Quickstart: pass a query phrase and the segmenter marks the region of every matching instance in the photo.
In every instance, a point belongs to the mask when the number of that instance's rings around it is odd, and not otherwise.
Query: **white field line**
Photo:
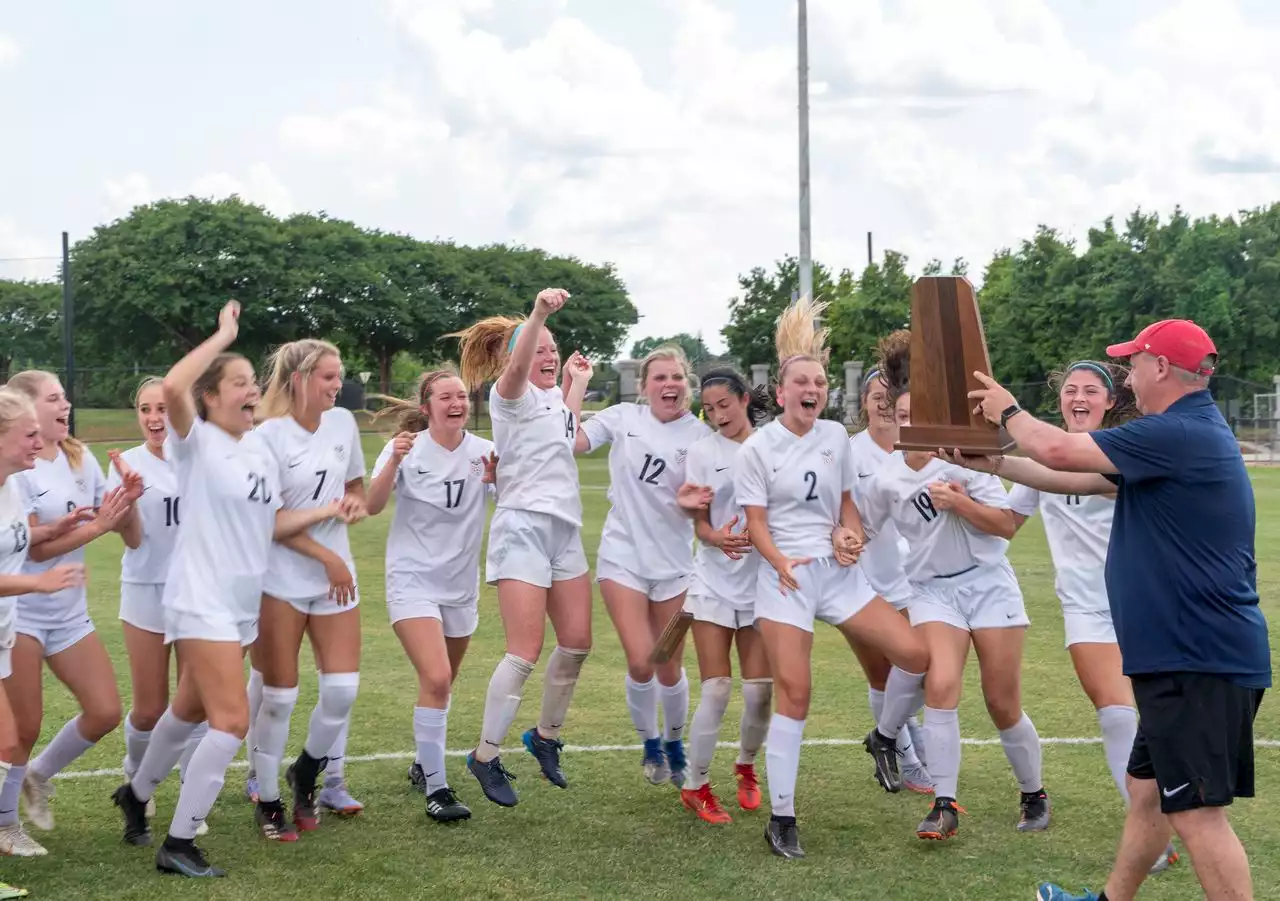
[[[595,753],[638,752],[644,750],[641,744],[623,745],[595,745],[585,746],[565,745],[563,751],[570,753]],[[383,752],[374,754],[346,756],[345,763],[356,763],[400,760],[404,761],[413,760],[415,752]],[[118,768],[62,772],[53,779],[90,779],[123,776],[123,770]],[[1103,743],[1101,737],[1047,737],[1040,740],[1042,745],[1094,745]],[[832,738],[803,740],[802,745],[813,747],[839,747],[862,746],[862,739],[846,739]],[[1000,739],[978,739],[969,738],[960,740],[963,746],[992,747],[1001,745]],[[1255,739],[1255,748],[1280,749],[1280,740]],[[448,750],[446,757],[465,757],[471,750]],[[717,749],[737,749],[739,744],[731,742],[718,742]],[[237,760],[231,764],[231,769],[245,769],[249,764],[244,760]],[[503,749],[503,754],[516,754],[525,750],[521,747]]]

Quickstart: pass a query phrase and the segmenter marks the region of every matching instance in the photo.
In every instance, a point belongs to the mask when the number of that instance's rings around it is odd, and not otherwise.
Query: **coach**
[[[1117,501],[1106,566],[1106,583],[1125,673],[1131,677],[1140,721],[1128,768],[1131,805],[1116,862],[1099,901],[1130,901],[1168,842],[1170,825],[1186,845],[1201,886],[1209,899],[1253,899],[1248,859],[1225,814],[1234,797],[1254,796],[1253,721],[1271,675],[1268,627],[1258,604],[1254,547],[1255,509],[1252,487],[1235,437],[1206,388],[1218,357],[1208,333],[1189,320],[1166,320],[1144,328],[1134,340],[1107,348],[1108,355],[1129,360],[1129,380],[1142,416],[1115,428],[1071,435],[1024,412],[1008,391],[979,373],[984,388],[971,393],[987,420],[1004,426],[1028,459],[1008,458],[997,467],[1001,476],[1062,494],[1116,494]],[[1044,885],[1038,896],[1048,901],[1095,897],[1070,895],[1055,886]]]

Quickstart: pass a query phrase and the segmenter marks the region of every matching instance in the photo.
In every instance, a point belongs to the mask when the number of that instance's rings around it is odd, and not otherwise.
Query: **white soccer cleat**
[[[55,787],[51,781],[40,779],[29,771],[25,776],[21,789],[21,795],[27,819],[35,827],[43,831],[50,831],[54,829],[55,823],[49,802],[55,793]]]
[[[11,825],[0,827],[0,854],[11,856],[29,857],[47,856],[47,850],[27,834],[23,826],[19,823]]]

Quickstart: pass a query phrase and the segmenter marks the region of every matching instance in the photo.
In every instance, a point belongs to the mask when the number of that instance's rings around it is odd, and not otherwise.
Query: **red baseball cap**
[[[1109,357],[1126,358],[1142,352],[1166,357],[1173,366],[1200,375],[1211,375],[1215,368],[1212,361],[1206,368],[1203,364],[1206,357],[1217,355],[1216,348],[1211,338],[1200,326],[1189,320],[1163,320],[1147,326],[1131,341],[1109,346],[1106,350]]]

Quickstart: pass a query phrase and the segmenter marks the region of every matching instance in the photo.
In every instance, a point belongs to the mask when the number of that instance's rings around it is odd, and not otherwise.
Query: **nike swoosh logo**
[[[859,473],[857,474],[859,479],[868,478],[874,474],[870,473]]]
[[[430,474],[430,470],[417,469],[417,473],[420,475],[426,475]]]
[[[50,490],[46,490],[41,492],[34,496],[38,498],[42,497],[49,493]]]
[[[627,436],[633,438],[641,437],[634,433],[627,432]]]
[[[302,461],[299,461],[286,464],[289,469],[295,468],[300,465]]]
[[[1190,786],[1190,781],[1172,789],[1162,789],[1163,797],[1170,798],[1184,790]]]
[[[725,471],[730,467],[720,467],[715,469],[715,472],[718,473]]]
[[[433,772],[425,774],[424,778],[430,778],[436,775],[437,775],[438,771],[433,771]]]

